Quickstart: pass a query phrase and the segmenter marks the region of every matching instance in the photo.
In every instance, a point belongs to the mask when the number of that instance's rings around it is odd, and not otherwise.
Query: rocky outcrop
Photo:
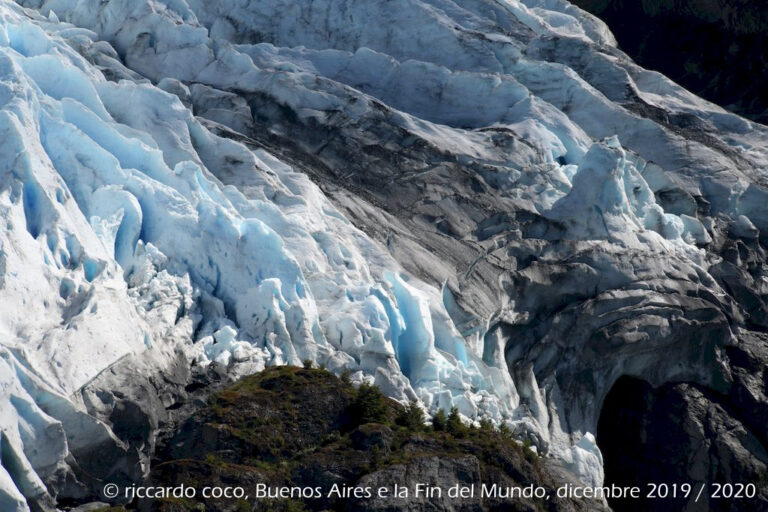
[[[186,500],[181,507],[178,499],[138,502],[139,510],[197,510],[202,503],[206,510],[233,511],[255,506],[256,510],[347,510],[351,511],[422,510],[469,511],[504,510],[598,511],[606,509],[597,501],[556,498],[556,488],[576,481],[573,476],[554,461],[539,457],[506,434],[489,427],[439,431],[423,425],[404,425],[396,419],[404,407],[380,397],[385,407],[378,422],[361,421],[360,407],[374,408],[371,401],[362,406],[355,388],[325,370],[276,367],[244,379],[212,396],[207,406],[190,417],[160,444],[147,485],[170,486],[194,483],[199,489],[206,485],[243,486],[252,496],[258,483],[266,483],[270,488],[291,487],[322,490],[304,499],[292,499],[295,508],[288,508],[287,500],[272,499],[228,500]],[[390,496],[342,496],[331,494],[334,485],[342,489],[391,489]],[[551,499],[506,497],[507,489],[515,487],[520,491],[532,486],[543,488]],[[450,488],[474,488],[473,496],[449,497]],[[394,495],[395,486],[409,489],[409,499]],[[491,490],[494,485],[506,491],[488,491],[482,496],[482,485]],[[440,495],[425,490],[439,488]]]
[[[731,510],[760,511],[768,506],[765,483],[768,476],[768,453],[765,448],[765,421],[755,409],[740,401],[740,395],[748,390],[741,381],[732,394],[723,396],[701,387],[688,384],[666,385],[655,389],[641,381],[624,378],[618,382],[605,401],[597,438],[604,454],[607,483],[618,485],[655,484],[668,499],[646,496],[636,500],[626,499],[608,500],[614,510],[641,511],[649,510],[672,511],[724,511]],[[763,383],[754,392],[764,397],[765,389]],[[645,492],[656,488],[645,486]]]

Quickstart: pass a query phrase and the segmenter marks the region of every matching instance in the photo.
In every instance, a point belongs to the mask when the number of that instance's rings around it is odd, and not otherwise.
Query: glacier
[[[349,223],[309,180],[269,154],[214,135],[198,122],[180,99],[144,81],[109,82],[69,45],[94,44],[95,34],[65,26],[53,30],[46,20],[31,21],[20,10],[3,6],[4,155],[17,155],[5,168],[3,252],[3,351],[7,365],[4,404],[4,497],[21,509],[25,498],[51,504],[42,479],[66,478],[66,461],[82,442],[80,427],[67,424],[72,415],[117,443],[108,427],[69,401],[91,381],[127,356],[143,354],[162,370],[170,351],[181,349],[200,366],[214,361],[244,374],[274,364],[300,364],[306,358],[337,372],[345,368],[358,371],[354,378],[370,378],[390,395],[403,399],[420,397],[425,404],[459,405],[470,418],[486,413],[499,420],[513,412],[517,400],[511,380],[501,368],[489,368],[466,348],[442,305],[438,290],[409,279],[388,253]],[[238,187],[223,184],[210,169],[247,180]],[[43,434],[50,439],[35,447],[33,441]]]
[[[0,4],[0,220],[0,383],[0,509],[55,509],[57,498],[85,499],[104,481],[137,481],[146,471],[158,421],[147,419],[146,439],[127,439],[118,422],[125,407],[174,407],[174,393],[158,394],[180,367],[213,368],[232,377],[304,360],[376,385],[397,400],[418,399],[429,411],[456,406],[467,419],[503,422],[593,486],[603,482],[602,458],[594,437],[601,401],[621,374],[641,376],[656,385],[682,378],[724,390],[731,378],[723,347],[737,342],[750,316],[722,283],[715,248],[734,237],[750,245],[767,229],[765,171],[768,161],[767,129],[701,100],[660,75],[640,68],[623,55],[603,23],[563,0],[459,0],[202,2],[198,0],[3,0]],[[97,449],[113,454],[96,463],[89,459]]]

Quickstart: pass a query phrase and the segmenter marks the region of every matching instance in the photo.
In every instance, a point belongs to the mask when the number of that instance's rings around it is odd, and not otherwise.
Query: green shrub
[[[383,455],[379,446],[377,444],[371,448],[371,457],[370,461],[368,465],[368,471],[373,472],[380,468],[384,460]]]
[[[445,431],[447,428],[447,418],[444,409],[439,409],[435,414],[432,419],[432,426],[435,431]]]
[[[522,446],[523,450],[524,456],[529,462],[535,462],[538,458],[537,453],[533,451],[532,447],[532,443],[530,439],[525,439]]]
[[[368,423],[385,423],[387,420],[388,407],[384,396],[377,386],[366,383],[362,383],[358,389],[355,399],[351,406],[351,416],[357,425]]]
[[[451,409],[447,419],[446,426],[446,430],[454,436],[456,437],[460,437],[464,436],[467,432],[467,426],[463,423],[459,414],[458,408],[455,406],[451,408]]]
[[[423,429],[424,425],[424,415],[423,411],[416,400],[412,399],[406,407],[401,412],[396,419],[397,424],[407,428],[412,431],[419,431]]]
[[[303,360],[303,368],[308,370],[313,368],[313,364],[312,360],[308,359],[304,359],[306,360]]]

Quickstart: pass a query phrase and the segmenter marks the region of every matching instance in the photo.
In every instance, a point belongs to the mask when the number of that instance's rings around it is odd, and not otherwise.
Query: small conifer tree
[[[451,409],[447,419],[447,423],[446,428],[448,432],[457,437],[461,437],[466,433],[467,429],[466,425],[462,421],[457,407],[455,406],[451,408]]]
[[[487,418],[482,418],[479,422],[479,427],[481,431],[492,431],[495,429],[491,420]]]
[[[382,423],[386,422],[388,409],[385,397],[377,386],[363,382],[360,386],[357,391],[356,397],[352,405],[352,415],[358,424],[373,423]]]
[[[409,403],[396,418],[396,423],[407,428],[412,431],[418,431],[424,428],[424,413],[416,400],[412,399]]]
[[[432,426],[435,431],[445,431],[447,427],[447,418],[444,409],[439,409],[435,414],[432,419]]]

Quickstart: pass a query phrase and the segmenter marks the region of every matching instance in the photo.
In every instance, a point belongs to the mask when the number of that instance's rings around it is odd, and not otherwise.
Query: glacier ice
[[[429,405],[438,394],[443,407],[458,405],[466,416],[511,414],[517,404],[511,380],[486,376],[481,359],[469,353],[442,306],[439,292],[423,284],[406,284],[402,270],[384,249],[353,227],[306,177],[263,151],[255,151],[209,133],[176,97],[145,82],[110,82],[68,45],[69,27],[57,34],[46,32],[13,7],[2,5],[3,31],[12,33],[0,51],[3,91],[3,155],[17,155],[4,163],[3,220],[3,349],[17,370],[5,372],[7,394],[2,403],[7,435],[4,467],[14,471],[4,475],[3,499],[23,510],[22,499],[49,499],[42,479],[65,469],[70,452],[79,448],[81,430],[67,424],[80,413],[98,428],[98,424],[66,399],[127,355],[151,351],[161,367],[168,347],[181,346],[200,364],[240,365],[239,372],[254,371],[268,364],[298,364],[307,358],[339,372],[342,367],[362,370],[392,395],[404,399],[419,396]],[[215,176],[224,161],[237,161],[243,170],[239,189],[223,183]],[[26,368],[52,389],[43,393],[24,385]],[[78,43],[94,35],[79,30]]]
[[[629,246],[664,245],[664,240],[673,242],[678,250],[689,252],[691,261],[700,261],[702,251],[695,246],[710,243],[709,235],[698,219],[684,214],[678,215],[668,213],[656,202],[654,194],[643,175],[644,169],[648,164],[641,159],[629,157],[615,136],[592,146],[579,165],[572,178],[572,187],[566,195],[555,203],[545,215],[569,225],[569,236],[573,239],[594,240],[598,239],[617,240]]]
[[[97,442],[130,452],[99,414],[90,384],[126,360],[137,361],[141,375],[164,371],[180,353],[197,366],[225,367],[234,375],[309,359],[333,371],[352,370],[354,380],[371,380],[396,399],[418,398],[428,408],[457,406],[464,416],[504,421],[593,485],[602,482],[602,460],[593,436],[600,400],[623,371],[660,383],[674,375],[700,381],[718,379],[700,359],[718,360],[718,348],[729,335],[726,294],[708,273],[714,221],[722,215],[734,235],[748,241],[766,230],[766,192],[755,183],[768,164],[765,129],[700,100],[658,74],[639,68],[621,55],[605,25],[563,0],[442,0],[263,2],[25,0],[0,4],[0,218],[5,228],[0,234],[0,417],[3,423],[0,509],[26,510],[25,499],[52,507],[57,482],[73,478],[71,459]],[[424,261],[411,224],[315,182],[289,148],[258,142],[306,138],[306,153],[337,166],[343,183],[377,179],[378,162],[361,173],[345,149],[386,161],[390,155],[423,150],[425,165],[405,171],[386,182],[451,172],[450,164],[472,168],[471,186],[498,191],[494,205],[478,206],[434,191],[441,183],[427,181],[413,202],[425,205],[415,222],[436,223],[438,246],[444,233],[468,242],[471,264],[460,268],[447,258]],[[556,378],[578,374],[580,353],[604,357],[575,319],[592,318],[599,335],[625,342],[612,369],[597,364],[583,388],[564,389]],[[680,323],[713,317],[712,332],[695,347],[675,345],[676,324],[658,311],[678,310],[685,294],[699,307]],[[659,362],[637,346],[656,337],[651,349],[696,361],[691,370]],[[623,311],[638,306],[649,320],[645,331],[620,331]],[[493,264],[499,265],[487,287],[460,286]],[[522,330],[546,314],[553,317],[529,342]],[[536,219],[524,234],[508,216],[514,210]],[[528,237],[535,240],[514,258],[504,244]],[[677,281],[686,281],[684,294],[664,294]],[[582,297],[583,302],[565,307],[563,297]],[[626,255],[633,264],[612,260],[612,253]]]

